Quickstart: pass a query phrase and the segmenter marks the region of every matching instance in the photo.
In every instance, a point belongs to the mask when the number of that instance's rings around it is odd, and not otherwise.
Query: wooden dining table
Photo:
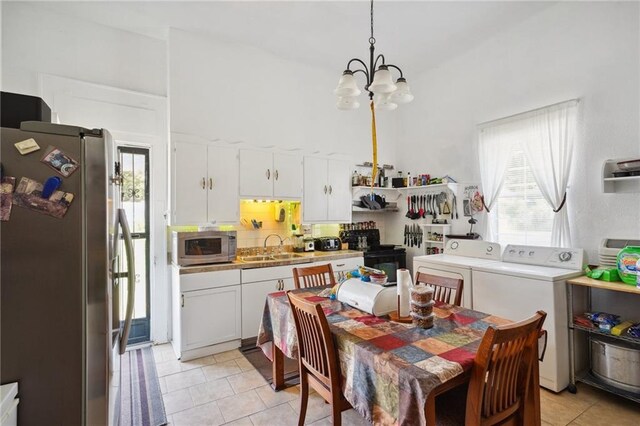
[[[393,322],[386,317],[377,317],[340,302],[319,296],[324,287],[292,290],[307,301],[321,303],[335,340],[343,381],[343,394],[357,412],[376,425],[436,425],[435,399],[437,395],[468,382],[475,355],[487,327],[512,323],[503,318],[453,305],[436,302],[433,309],[435,319],[433,328],[423,329],[410,324]],[[294,321],[285,291],[267,295],[257,343],[273,364],[273,387],[276,391],[284,388],[284,356],[297,359],[298,345]],[[540,425],[538,380],[532,380],[525,406],[525,425]],[[538,378],[537,362],[534,374]]]

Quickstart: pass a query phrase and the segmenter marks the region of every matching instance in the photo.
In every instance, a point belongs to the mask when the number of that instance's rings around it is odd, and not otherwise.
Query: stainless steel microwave
[[[210,231],[188,232],[177,232],[175,230],[172,234],[172,263],[182,266],[217,263],[230,262],[236,259],[237,240],[236,231]]]

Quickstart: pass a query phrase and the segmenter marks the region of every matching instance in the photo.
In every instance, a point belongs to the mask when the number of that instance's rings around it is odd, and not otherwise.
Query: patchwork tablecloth
[[[402,324],[368,314],[343,303],[316,296],[324,288],[308,288],[294,291],[309,301],[321,303],[336,341],[343,380],[343,391],[346,398],[358,412],[375,424],[394,425],[425,425],[425,403],[430,392],[442,383],[453,378],[471,368],[476,352],[485,330],[490,325],[506,324],[510,321],[494,316],[456,306],[436,302],[433,312],[436,317],[433,328],[425,330],[409,324]],[[287,357],[297,358],[297,339],[291,310],[285,292],[268,294],[258,338],[258,344],[267,355],[271,355],[271,344],[275,343]]]

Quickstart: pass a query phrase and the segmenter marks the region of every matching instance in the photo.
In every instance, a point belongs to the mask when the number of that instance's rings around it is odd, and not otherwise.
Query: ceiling
[[[368,54],[369,20],[369,1],[260,1],[254,2],[232,1],[185,2],[143,1],[139,2],[42,2],[37,5],[63,14],[166,40],[169,28],[176,28],[228,41],[246,44],[264,49],[280,57],[334,70],[342,70],[351,57],[366,59]],[[385,54],[387,62],[400,65],[408,75],[430,68],[475,46],[493,35],[522,21],[548,7],[555,2],[523,1],[375,1],[375,22],[376,52]]]

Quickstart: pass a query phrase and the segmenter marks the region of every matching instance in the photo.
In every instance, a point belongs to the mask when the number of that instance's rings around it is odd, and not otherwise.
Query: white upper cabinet
[[[240,196],[255,198],[302,198],[302,163],[300,155],[273,153],[268,151],[244,149],[240,151]]]
[[[209,222],[213,221],[220,222],[237,222],[239,218],[239,174],[238,151],[232,148],[222,147],[208,146],[208,173],[209,179],[207,183],[209,192],[207,206],[207,218]]]
[[[273,177],[272,153],[265,151],[246,149],[240,150],[240,195],[244,197],[271,197],[273,189]]]
[[[195,224],[205,222],[207,217],[207,198],[208,194],[207,187],[207,145],[180,142],[174,144],[173,157],[172,202],[173,224]]]
[[[328,207],[327,218],[329,221],[344,222],[351,222],[352,204],[350,164],[344,161],[328,160],[328,181],[329,187],[327,201],[328,199]]]
[[[189,142],[175,142],[173,150],[172,185],[172,225],[194,225],[212,221],[223,222],[237,222],[239,218],[238,173],[238,153],[236,149]]]
[[[303,189],[302,187],[303,175],[302,157],[297,155],[291,154],[273,153],[273,171],[274,175],[273,188],[273,196],[277,198],[301,198]]]
[[[308,223],[324,222],[345,223],[351,221],[350,165],[347,161],[334,160],[312,157],[304,157],[304,175],[303,184],[304,188],[303,211],[303,222]]]

